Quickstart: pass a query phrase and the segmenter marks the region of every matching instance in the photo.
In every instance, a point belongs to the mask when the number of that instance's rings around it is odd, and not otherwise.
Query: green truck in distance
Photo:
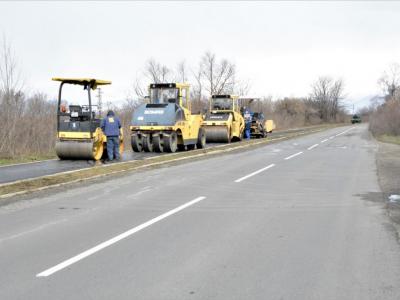
[[[352,116],[351,123],[353,124],[357,123],[361,123],[361,117],[359,115],[355,114]]]

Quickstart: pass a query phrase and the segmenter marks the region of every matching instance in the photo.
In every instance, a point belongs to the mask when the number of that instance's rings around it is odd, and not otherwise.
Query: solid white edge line
[[[46,277],[51,275],[97,252],[103,249],[116,243],[121,240],[126,238],[137,232],[142,230],[150,226],[155,223],[160,221],[178,212],[203,200],[207,197],[201,196],[169,211],[148,221],[110,239],[77,255],[73,257],[58,264],[57,265],[37,274],[36,277]]]
[[[339,136],[346,133],[355,128],[356,127],[352,127],[338,134],[335,135],[338,136]]]
[[[275,166],[275,164],[271,164],[267,166],[254,172],[247,175],[236,180],[234,181],[237,183],[238,183],[247,179],[262,172]]]
[[[306,149],[311,150],[316,147],[320,145],[318,144],[318,143],[311,146],[308,148]]]
[[[302,151],[299,152],[294,154],[283,159],[288,160],[297,156],[303,153]]]
[[[0,168],[13,167],[26,165],[31,164],[44,163],[42,162],[55,161],[60,159],[56,158],[54,159],[50,159],[34,161],[29,162],[19,163],[9,164],[1,165]]]
[[[325,139],[320,142],[323,143],[329,140],[327,139]]]

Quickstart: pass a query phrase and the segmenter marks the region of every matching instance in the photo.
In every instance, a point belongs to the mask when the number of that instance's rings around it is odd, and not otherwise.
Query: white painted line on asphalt
[[[336,136],[332,136],[328,139],[332,139]]]
[[[311,146],[308,148],[306,149],[311,150],[316,147],[320,145],[318,144],[318,143]]]
[[[234,181],[237,183],[238,183],[247,179],[262,172],[275,166],[275,164],[271,164],[267,166],[254,172],[247,175],[236,180]]]
[[[201,196],[169,211],[142,224],[135,227],[121,234],[102,243],[79,254],[69,259],[64,261],[57,265],[37,274],[36,277],[46,277],[51,275],[91,255],[128,237],[135,233],[136,233],[174,214],[207,198],[202,196]]]
[[[320,142],[323,143],[329,140],[327,139],[325,139]]]
[[[352,127],[340,133],[335,135],[336,137],[346,133],[355,128],[356,127]]]
[[[53,161],[60,160],[57,158],[55,159],[50,159],[34,161],[30,162],[20,163],[11,164],[1,165],[0,168],[11,167],[26,165],[31,164],[35,164],[44,162]]]
[[[300,151],[300,152],[294,154],[283,159],[287,160],[291,159],[297,156],[302,154],[304,152]]]

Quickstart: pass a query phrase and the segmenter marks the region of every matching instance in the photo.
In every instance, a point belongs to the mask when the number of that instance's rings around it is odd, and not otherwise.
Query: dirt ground
[[[393,194],[400,195],[400,145],[379,142],[379,147],[377,157],[377,166],[378,170],[379,182],[381,188],[384,195],[384,199],[387,201],[387,205],[389,214],[392,219],[397,225],[398,229],[400,228],[400,201],[394,203],[389,201],[388,197]]]

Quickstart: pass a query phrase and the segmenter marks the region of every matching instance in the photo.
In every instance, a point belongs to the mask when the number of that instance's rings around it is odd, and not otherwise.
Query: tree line
[[[378,83],[383,93],[383,97],[374,97],[371,101],[371,105],[367,108],[362,109],[359,113],[369,119],[369,127],[371,132],[376,136],[387,135],[400,136],[400,65],[397,63],[392,63],[389,67],[378,80]]]

